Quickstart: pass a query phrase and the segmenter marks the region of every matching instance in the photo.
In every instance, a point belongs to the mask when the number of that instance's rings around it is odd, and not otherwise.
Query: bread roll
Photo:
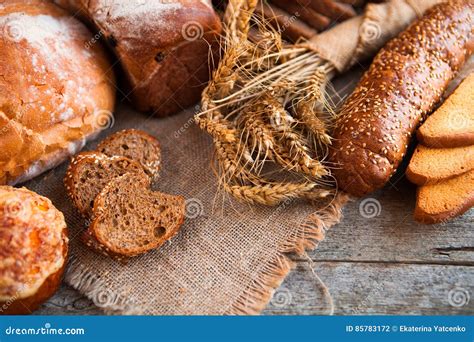
[[[158,115],[167,115],[175,113],[197,102],[210,74],[208,60],[210,56],[209,43],[216,45],[216,38],[221,30],[220,20],[214,11],[210,0],[177,0],[173,1],[113,0],[54,0],[60,5],[89,22],[97,31],[96,37],[105,39],[120,61],[128,83],[123,95],[130,98],[137,109],[143,111],[150,111]]]
[[[38,0],[11,0],[0,5],[0,30],[4,33],[0,38],[0,184],[14,184],[31,178],[55,166],[82,148],[85,142],[104,127],[111,118],[115,95],[111,67],[100,45],[95,44],[87,48],[86,44],[92,39],[92,35],[84,25],[50,2]]]
[[[60,284],[64,267],[66,263],[68,239],[66,225],[63,214],[53,206],[50,200],[24,188],[19,189],[8,186],[0,186],[0,314],[28,314],[35,310],[45,301],[54,294]]]
[[[440,99],[445,89],[474,47],[474,2],[467,0],[456,0],[434,6],[419,20],[385,46],[375,58],[370,68],[364,75],[355,90],[344,104],[334,132],[334,150],[331,157],[332,161],[338,165],[334,172],[338,185],[344,190],[356,196],[362,196],[384,186],[396,170],[406,151],[412,135],[420,122],[434,107]]]

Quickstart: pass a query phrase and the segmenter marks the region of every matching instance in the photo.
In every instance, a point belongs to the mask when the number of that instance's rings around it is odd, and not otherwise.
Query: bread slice
[[[184,221],[185,213],[185,201],[183,197],[165,194],[150,190],[146,179],[140,174],[128,173],[111,181],[94,200],[93,219],[88,229],[83,235],[84,242],[89,246],[105,254],[116,258],[137,256],[160,246],[175,235]]]
[[[465,147],[447,148],[430,148],[422,145],[418,145],[406,171],[407,178],[412,182],[419,185],[432,184],[442,180],[452,178],[474,169],[474,145]]]
[[[468,172],[451,179],[434,184],[422,186],[418,189],[416,205],[414,216],[417,221],[424,223],[440,223],[462,214],[474,205],[474,169]]]
[[[419,129],[417,133],[418,140],[424,145],[432,147],[454,147],[474,145],[474,73],[471,73],[448,98],[439,109],[434,112]]]
[[[77,155],[72,161],[66,173],[64,181],[67,192],[73,203],[84,216],[90,217],[92,213],[93,203],[94,199],[107,184],[111,180],[128,172],[141,174],[150,182],[149,178],[146,174],[142,166],[137,162],[128,158],[119,156],[109,157],[105,154],[94,152],[84,152]]]
[[[123,130],[109,136],[97,146],[97,151],[105,154],[109,156],[123,156],[134,160],[142,164],[148,174],[154,178],[157,177],[161,162],[161,150],[160,145],[157,139],[143,131],[134,129],[126,129],[128,130]]]

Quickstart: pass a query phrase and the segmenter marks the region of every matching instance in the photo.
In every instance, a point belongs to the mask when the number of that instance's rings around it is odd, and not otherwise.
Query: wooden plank
[[[328,232],[326,238],[315,251],[308,253],[315,260],[408,262],[419,263],[446,263],[451,264],[474,265],[474,209],[462,216],[444,224],[432,225],[424,225],[416,223],[411,216],[415,205],[415,187],[403,178],[398,182],[391,180],[394,184],[364,199],[350,203],[344,210],[344,218],[341,223],[331,228]]]
[[[386,315],[400,314],[415,315],[472,315],[474,311],[474,298],[468,298],[474,296],[474,266],[424,265],[375,263],[326,262],[317,262],[313,264],[315,272],[326,285],[333,299],[334,305],[334,315],[371,315],[375,314]],[[330,313],[328,297],[324,295],[321,284],[311,271],[310,265],[306,262],[299,262],[296,269],[291,273],[276,292],[270,304],[262,314],[275,315],[323,315]]]

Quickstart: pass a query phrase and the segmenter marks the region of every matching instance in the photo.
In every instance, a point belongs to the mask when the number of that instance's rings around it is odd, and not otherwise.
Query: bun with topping
[[[19,189],[8,186],[0,186],[0,314],[8,315],[27,314],[31,313],[55,293],[60,284],[67,257],[68,245],[67,229],[63,214],[55,208],[50,200],[24,188]]]

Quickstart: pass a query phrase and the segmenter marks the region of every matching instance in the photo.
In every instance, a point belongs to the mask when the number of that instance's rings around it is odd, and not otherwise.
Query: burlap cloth
[[[86,223],[71,205],[66,195],[62,181],[67,165],[62,165],[24,185],[48,197],[65,215],[70,232],[70,260],[65,279],[67,283],[80,291],[108,313],[164,315],[214,314],[254,314],[263,309],[271,297],[272,291],[284,278],[291,268],[291,263],[285,254],[289,252],[301,252],[306,248],[313,248],[324,236],[324,230],[339,220],[343,197],[339,197],[325,209],[300,202],[289,202],[274,208],[243,204],[217,194],[216,178],[211,169],[210,160],[212,155],[211,140],[192,121],[194,110],[188,110],[174,117],[162,119],[150,118],[135,112],[127,106],[119,106],[113,127],[104,132],[98,140],[114,131],[131,127],[143,129],[158,137],[162,146],[163,165],[159,180],[154,187],[164,192],[183,195],[187,200],[187,219],[178,235],[158,250],[132,259],[126,264],[119,263],[90,250],[82,244],[79,237]],[[320,214],[307,219],[320,208]],[[88,145],[85,149],[93,149],[95,142]]]
[[[273,291],[281,282],[292,267],[287,253],[302,253],[307,249],[312,249],[324,238],[325,230],[340,220],[342,207],[348,198],[340,193],[328,203],[312,204],[299,201],[289,201],[277,207],[251,206],[236,201],[218,192],[216,178],[211,168],[212,145],[210,138],[195,125],[192,118],[197,109],[188,110],[174,117],[162,119],[149,118],[121,104],[117,110],[115,121],[111,128],[103,132],[99,139],[115,131],[126,128],[139,128],[157,136],[162,145],[163,165],[160,178],[154,187],[164,192],[183,195],[187,200],[187,219],[179,234],[160,249],[132,259],[126,264],[119,263],[90,250],[81,243],[79,236],[87,224],[72,207],[66,195],[62,181],[66,168],[65,164],[29,182],[27,187],[50,198],[58,208],[64,212],[70,231],[70,260],[65,279],[67,283],[91,299],[108,313],[162,315],[185,315],[258,314],[270,299]],[[393,28],[388,35],[382,31],[377,34],[377,43],[396,34]],[[402,29],[407,20],[399,17],[396,31]],[[388,12],[384,11],[380,16],[380,24],[385,20]],[[356,38],[354,49],[360,48],[360,41]],[[332,53],[337,50],[337,44],[332,44]],[[93,149],[95,142],[88,145],[85,149]],[[337,70],[344,70],[343,66],[337,65]]]

